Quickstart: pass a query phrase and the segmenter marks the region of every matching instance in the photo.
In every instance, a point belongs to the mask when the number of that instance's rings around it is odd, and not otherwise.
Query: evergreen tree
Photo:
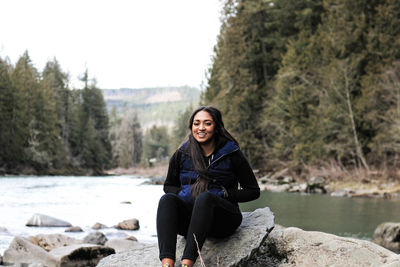
[[[149,129],[147,130],[143,138],[143,154],[142,159],[145,164],[152,164],[152,161],[162,161],[169,157],[169,152],[170,138],[168,134],[168,129],[164,126],[158,126],[154,125]]]
[[[189,120],[192,113],[194,109],[193,108],[192,104],[188,105],[190,106],[187,106],[183,113],[178,116],[178,118],[175,123],[175,127],[173,128],[171,137],[172,141],[173,144],[171,148],[172,150],[176,150],[187,138],[190,131],[188,127]]]
[[[10,73],[12,72],[11,65],[7,61],[0,58],[0,134],[0,147],[2,148],[0,151],[0,168],[4,167],[6,169],[15,167],[15,164],[19,161],[23,154],[22,146],[23,140],[18,131],[17,116],[17,105],[16,92],[11,82]]]
[[[110,167],[112,157],[111,144],[109,140],[109,127],[107,110],[101,90],[96,87],[95,83],[93,83],[89,86],[88,72],[87,69],[81,80],[84,82],[85,86],[81,92],[82,100],[82,108],[80,113],[81,131],[81,142],[85,151],[82,153],[84,161],[89,163],[95,160],[95,162],[89,164],[92,168],[95,164],[97,170],[102,170]],[[86,135],[88,130],[93,131],[86,128],[93,124],[95,134],[91,132],[91,138],[95,138],[97,140],[88,140]],[[95,157],[89,153],[96,151]],[[89,123],[90,119],[92,123]]]
[[[62,71],[61,67],[57,60],[53,58],[53,61],[47,62],[42,74],[42,80],[48,87],[52,88],[53,92],[53,101],[56,106],[56,112],[58,120],[58,126],[60,130],[63,145],[68,151],[68,138],[69,134],[68,123],[68,116],[70,101],[70,91],[68,87],[68,75]]]
[[[15,123],[14,125],[15,129],[15,143],[23,153],[19,154],[19,162],[24,163],[34,163],[32,156],[32,154],[28,155],[30,150],[35,142],[34,139],[37,135],[38,131],[35,118],[35,102],[31,98],[36,100],[39,89],[39,73],[33,65],[27,51],[19,58],[19,59],[11,75],[12,84],[15,89],[14,115]]]

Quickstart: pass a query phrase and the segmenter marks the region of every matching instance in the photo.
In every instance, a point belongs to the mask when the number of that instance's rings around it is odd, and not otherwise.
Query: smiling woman
[[[207,237],[225,237],[231,235],[241,223],[243,218],[237,202],[246,202],[258,198],[260,190],[253,172],[247,160],[240,150],[237,142],[224,127],[221,112],[213,107],[200,107],[194,111],[189,120],[189,126],[190,132],[188,140],[175,152],[170,161],[167,177],[164,186],[165,195],[160,198],[157,214],[157,227],[159,248],[160,252],[159,256],[163,266],[174,266],[176,249],[176,242],[178,234],[186,237],[186,245],[182,257],[181,266],[192,266],[198,257],[198,250],[197,245],[201,249]],[[239,184],[242,189],[237,189]]]
[[[213,139],[215,124],[211,116],[208,112],[204,111],[200,111],[195,115],[192,126],[192,133],[196,141],[200,143],[204,151],[205,156],[209,156],[212,152],[213,148],[214,148]]]

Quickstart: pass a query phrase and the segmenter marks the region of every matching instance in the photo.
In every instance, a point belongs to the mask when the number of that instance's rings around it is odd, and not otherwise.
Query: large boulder
[[[308,193],[321,193],[325,194],[327,192],[325,187],[327,182],[327,181],[324,177],[320,177],[316,176],[317,177],[311,177],[307,182],[307,186],[305,192]]]
[[[137,249],[143,247],[143,243],[126,239],[116,238],[118,239],[111,239],[105,243],[105,246],[108,247],[115,249],[116,253],[119,253],[125,251]]]
[[[40,214],[35,214],[27,221],[26,226],[48,227],[71,227],[72,225],[68,222],[46,215]]]
[[[47,251],[49,251],[55,248],[66,246],[74,244],[81,244],[82,242],[83,241],[73,238],[69,237],[65,235],[59,234],[40,234],[35,236],[31,236],[28,238],[31,243],[35,245],[39,246]]]
[[[125,220],[119,223],[118,224],[116,227],[117,229],[126,230],[138,230],[140,228],[138,220],[134,218],[134,219]]]
[[[40,247],[31,243],[28,239],[18,236],[14,238],[9,247],[4,253],[3,258],[3,265],[11,265],[15,264],[26,265],[36,263],[40,263],[46,266],[52,267],[56,266],[57,262],[56,258],[51,255],[47,251]]]
[[[108,240],[107,237],[101,232],[97,231],[92,233],[91,233],[84,237],[83,242],[86,243],[91,244],[104,245],[107,241]]]
[[[351,266],[385,266],[389,267],[400,266],[400,256],[388,250],[369,241],[341,237],[326,233],[311,231],[304,231],[298,228],[290,227],[291,228],[274,229],[269,235],[265,242],[260,248],[255,257],[252,258],[247,266],[274,266],[284,267],[293,266]]]
[[[80,244],[78,245],[71,245],[69,246],[56,248],[49,252],[51,256],[57,259],[57,266],[64,267],[79,267],[96,266],[101,259],[115,253],[114,249],[108,247],[95,245],[91,244]]]
[[[373,237],[373,242],[386,248],[396,253],[400,253],[400,223],[387,222],[379,225],[374,232]]]
[[[259,247],[267,237],[269,232],[274,228],[274,217],[269,208],[262,208],[250,213],[243,213],[243,221],[241,225],[235,233],[229,237],[221,239],[207,239],[202,249],[201,254],[206,266],[216,266],[219,259],[220,266],[237,266],[243,264],[257,252]],[[158,245],[154,243],[152,244],[142,244],[142,247],[131,250],[106,257],[99,262],[98,267],[102,267],[111,266],[115,267],[144,266],[156,266],[160,265],[160,261],[158,257]],[[177,260],[182,253],[185,242],[184,238],[179,238],[177,246]],[[194,266],[200,266],[199,259]]]

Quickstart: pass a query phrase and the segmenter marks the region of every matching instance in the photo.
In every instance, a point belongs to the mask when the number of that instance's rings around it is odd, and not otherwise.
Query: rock
[[[76,239],[60,234],[39,234],[41,235],[32,236],[27,239],[31,242],[31,243],[40,247],[47,251],[49,251],[55,248],[71,245],[76,244],[80,244],[83,242],[80,240]]]
[[[386,248],[396,253],[400,253],[400,223],[387,222],[379,225],[374,232],[373,237],[373,242]]]
[[[264,184],[260,186],[261,191],[262,190],[265,190],[273,192],[285,192],[290,190],[291,186],[290,184],[283,184],[279,185],[273,184]]]
[[[82,228],[78,226],[74,226],[70,227],[66,229],[65,228],[65,232],[83,232]]]
[[[330,234],[320,232],[306,231],[293,227],[288,228],[273,230],[255,255],[258,256],[252,258],[247,266],[269,266],[355,266],[400,266],[400,256],[392,252],[369,241],[341,237]]]
[[[307,193],[326,193],[325,184],[326,186],[326,179],[323,177],[311,177],[307,182],[306,194]]]
[[[108,241],[105,244],[106,247],[110,247],[112,248],[118,253],[129,250],[138,249],[143,248],[143,244],[136,241],[129,240],[125,239],[112,239]]]
[[[107,228],[109,227],[105,225],[98,222],[96,222],[92,227],[92,229],[102,229]]]
[[[64,247],[60,247],[52,250],[49,253],[52,257],[57,259],[57,266],[71,266],[77,267],[96,266],[101,259],[115,253],[114,249],[107,247],[90,244],[80,244],[78,245],[72,245]]]
[[[148,185],[146,184],[155,185],[163,185],[165,181],[165,178],[161,177],[151,177],[150,179],[140,184],[143,185]]]
[[[132,204],[132,202],[130,201],[124,201],[120,202],[120,204]]]
[[[205,262],[206,266],[217,266],[217,255],[219,258],[220,266],[240,266],[250,258],[258,249],[274,226],[274,217],[269,208],[262,208],[250,213],[243,213],[243,221],[241,225],[235,233],[229,237],[221,239],[207,239],[201,252],[201,256]],[[112,255],[103,259],[99,262],[98,267],[115,266],[113,267],[156,266],[161,265],[158,256],[159,252],[157,243],[152,244],[142,244],[142,247]],[[185,242],[183,237],[178,239],[177,250],[177,260],[181,256]],[[194,266],[200,266],[199,259]]]
[[[5,227],[1,227],[0,225],[0,233],[8,233],[8,231]]]
[[[141,227],[139,225],[139,221],[136,219],[128,219],[130,220],[125,220],[119,223],[118,224],[116,227],[117,229],[126,230],[137,230]]]
[[[40,214],[34,214],[29,220],[26,224],[26,226],[48,227],[71,227],[72,225],[68,222],[55,218],[46,215]]]
[[[278,183],[281,184],[289,184],[294,183],[297,181],[291,176],[283,176],[285,177],[280,177],[280,179],[278,179]]]
[[[340,189],[342,190],[337,190],[331,193],[330,196],[337,197],[351,197],[354,192],[355,191],[353,191],[349,189]]]
[[[28,265],[28,264],[39,263],[43,264],[44,266],[55,267],[57,262],[55,258],[42,248],[31,243],[28,239],[18,236],[14,238],[9,247],[4,253],[3,258],[3,265],[23,264]]]
[[[104,245],[108,240],[104,234],[101,232],[97,231],[92,233],[91,233],[85,237],[84,237],[83,241],[84,243],[100,245]]]
[[[273,180],[278,180],[285,176],[288,176],[289,174],[289,170],[290,169],[286,168],[282,170],[273,174],[270,178]]]
[[[304,193],[306,191],[307,185],[306,183],[298,183],[300,184],[296,184],[292,185],[292,187],[287,191],[292,193],[294,192],[299,193]]]
[[[128,236],[124,238],[127,240],[134,241],[138,241],[136,237],[132,236]]]

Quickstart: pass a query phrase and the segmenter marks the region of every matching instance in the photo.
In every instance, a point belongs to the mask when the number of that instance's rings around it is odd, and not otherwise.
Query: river
[[[101,230],[109,239],[129,235],[136,236],[140,242],[156,242],[155,219],[158,200],[163,193],[162,186],[143,184],[147,179],[135,176],[88,177],[44,176],[40,177],[30,176],[0,177],[0,226],[8,230],[0,232],[0,254],[4,253],[14,237],[18,235],[27,236],[40,234],[59,233],[81,239],[92,231],[91,226],[98,222],[105,224],[111,228]],[[262,207],[269,206],[275,215],[275,222],[284,226],[296,226],[306,230],[318,230],[342,236],[349,236],[364,239],[371,239],[373,231],[380,222],[393,221],[400,222],[400,202],[380,199],[339,198],[322,195],[305,195],[289,193],[281,193],[263,192],[258,200],[240,204],[242,211],[249,211]],[[26,223],[34,213],[46,214],[69,222],[74,225],[80,226],[84,231],[83,233],[64,233],[65,228],[48,228],[26,227]],[[121,231],[111,227],[124,219],[138,218],[140,225],[140,231]]]

